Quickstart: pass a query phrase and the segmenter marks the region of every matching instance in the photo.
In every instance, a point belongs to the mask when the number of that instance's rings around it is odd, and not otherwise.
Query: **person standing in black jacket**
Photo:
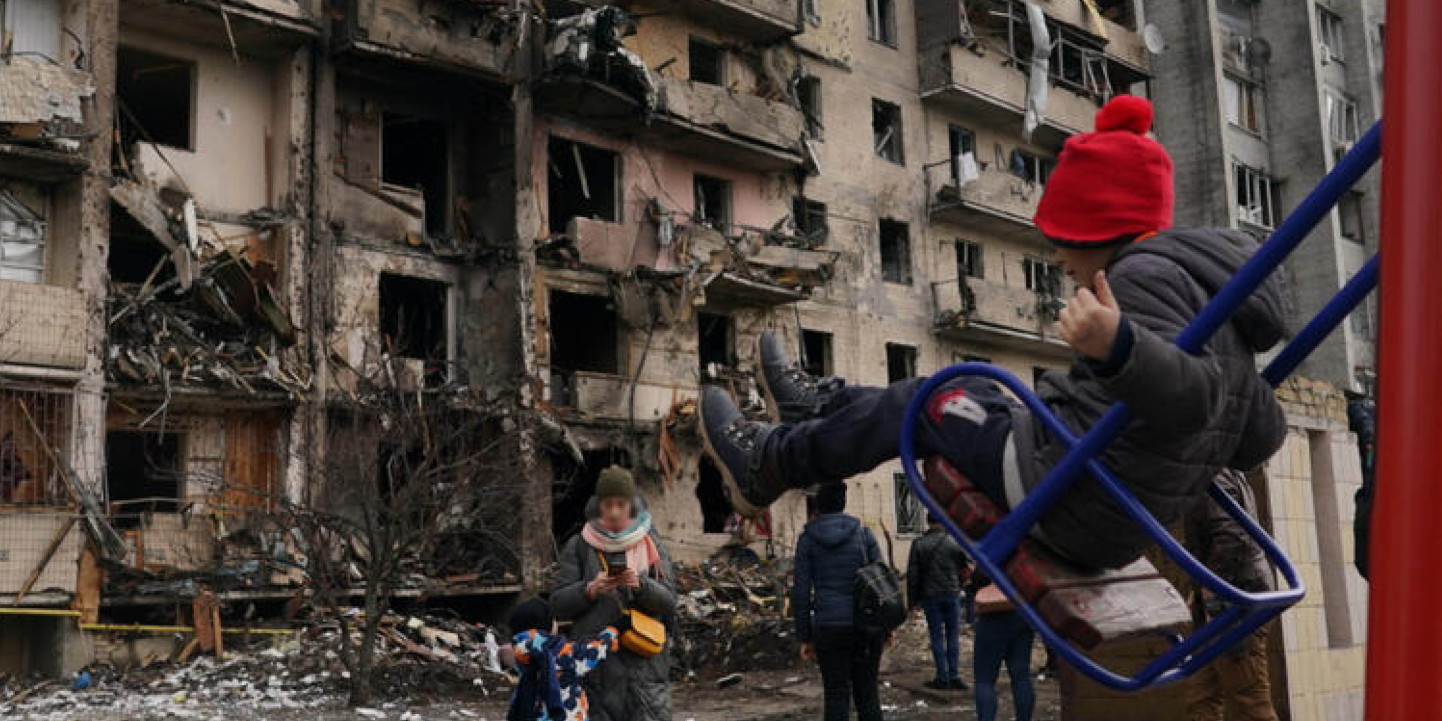
[[[907,599],[912,608],[922,608],[927,623],[936,675],[926,686],[935,689],[966,689],[959,675],[961,588],[970,564],[960,545],[947,533],[938,519],[930,516],[927,532],[912,543],[907,570]]]
[[[854,615],[856,573],[866,563],[880,558],[880,549],[872,533],[856,518],[845,514],[846,486],[842,483],[824,486],[816,496],[817,516],[809,522],[797,543],[792,594],[792,607],[802,660],[819,662],[824,685],[824,721],[848,721],[853,698],[860,721],[882,721],[878,679],[881,654],[886,639],[856,626]]]

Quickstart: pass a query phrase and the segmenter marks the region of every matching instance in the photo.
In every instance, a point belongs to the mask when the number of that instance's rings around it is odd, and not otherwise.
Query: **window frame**
[[[919,348],[914,345],[904,343],[888,342],[884,345],[886,357],[888,383],[893,383],[899,381],[917,377],[917,369],[919,362]],[[908,367],[900,369],[901,373],[897,373],[893,365],[894,358]],[[893,353],[897,353],[897,356],[893,357]]]
[[[958,238],[952,242],[956,255],[957,280],[968,278],[985,279],[985,258],[984,247],[981,243]]]
[[[1342,47],[1344,40],[1343,17],[1339,14],[1321,3],[1315,4],[1316,14],[1319,51],[1325,48],[1325,53],[1320,54],[1320,59],[1325,63],[1329,62],[1346,63],[1345,54]]]
[[[863,0],[866,4],[867,20],[867,36],[870,41],[894,49],[898,48],[896,8],[896,0]]]
[[[1360,115],[1357,102],[1340,92],[1329,88],[1324,91],[1325,99],[1328,136],[1334,147],[1350,146],[1360,138]],[[1341,135],[1338,134],[1338,112],[1340,112]]]
[[[1040,187],[1046,184],[1055,167],[1055,159],[1019,147],[1012,150],[1011,157],[1011,166],[1008,171],[1012,175],[1032,184]],[[1025,175],[1018,173],[1016,158],[1022,158],[1022,169]]]
[[[976,155],[976,133],[971,129],[964,126],[948,123],[948,136],[949,164],[952,183],[961,186],[961,156],[970,151],[975,159]],[[968,151],[967,145],[971,146]]]
[[[926,532],[928,524],[928,511],[917,496],[913,493],[905,473],[895,472],[893,476],[893,514],[898,536],[911,538],[921,536]]]
[[[1064,273],[1059,265],[1038,256],[1026,255],[1023,258],[1023,275],[1026,289],[1040,295],[1049,295],[1053,297],[1061,297],[1064,292]]]
[[[1266,171],[1233,160],[1233,180],[1235,185],[1233,199],[1237,222],[1263,229],[1272,230],[1280,218],[1279,206],[1280,202],[1279,191],[1280,183]],[[1244,189],[1247,203],[1243,204]],[[1253,218],[1260,214],[1260,219]]]
[[[873,149],[876,157],[901,166],[905,166],[904,120],[901,105],[872,97]],[[890,118],[892,132],[884,136],[877,128],[878,113],[885,113],[885,117]],[[890,152],[884,152],[884,148],[895,148]]]
[[[909,286],[914,285],[914,273],[911,249],[910,223],[889,218],[879,218],[877,226],[878,230],[878,250],[880,255],[882,280],[887,283]],[[887,242],[887,227],[898,230],[900,257],[893,259],[893,263],[888,263]],[[895,277],[887,272],[890,265],[900,269],[901,275]]]
[[[0,203],[12,203],[18,208],[38,217],[33,223],[38,226],[39,241],[22,240],[18,235],[12,240],[0,235],[0,281],[4,281],[42,285],[47,283],[51,245],[51,219],[53,203],[52,194],[47,186],[31,184],[43,207],[38,209],[32,208],[21,198],[12,193],[10,183],[0,184],[0,196],[8,197],[8,201],[0,197]],[[7,259],[6,246],[38,246],[39,260],[38,267]],[[33,279],[22,277],[33,274]]]
[[[706,84],[722,87],[726,87],[728,83],[727,51],[719,44],[695,35],[688,35],[687,53],[688,57],[688,78],[690,82]],[[715,68],[716,81],[702,80],[696,78],[694,59],[695,59],[698,47],[715,54]]]
[[[1264,89],[1260,83],[1234,72],[1223,72],[1223,86],[1222,109],[1225,120],[1229,126],[1257,136],[1262,136],[1265,126],[1265,110]],[[1233,118],[1229,106],[1227,94],[1234,85],[1236,89],[1236,118]],[[1243,123],[1247,117],[1251,117],[1255,128]]]
[[[797,85],[797,100],[804,117],[806,136],[810,139],[820,141],[824,137],[822,81],[820,77],[813,75],[806,75],[799,79]]]
[[[702,173],[693,173],[693,210],[692,219],[695,223],[705,225],[724,234],[730,233],[734,220],[734,190],[732,180]],[[714,184],[721,190],[721,218],[713,218],[704,216],[704,205],[701,201],[706,198],[703,183]]]

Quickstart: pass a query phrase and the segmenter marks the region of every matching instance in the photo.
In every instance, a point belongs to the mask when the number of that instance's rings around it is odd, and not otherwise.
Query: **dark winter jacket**
[[[1275,581],[1270,563],[1262,550],[1245,530],[1219,505],[1208,497],[1203,499],[1186,517],[1185,530],[1186,546],[1200,561],[1224,580],[1244,591],[1250,592],[1269,591],[1275,589]],[[1257,509],[1253,491],[1245,476],[1240,472],[1228,469],[1216,475],[1215,482],[1250,515],[1255,517]]]
[[[821,515],[808,524],[797,543],[792,594],[792,606],[798,642],[811,642],[815,626],[852,626],[853,622],[855,577],[859,568],[866,563],[881,559],[880,550],[874,536],[855,517],[839,513]]]
[[[907,602],[913,607],[928,599],[935,598],[955,597],[960,594],[963,574],[969,565],[969,561],[961,547],[944,529],[933,525],[924,535],[912,542],[907,569]]]
[[[652,531],[661,557],[661,568],[642,578],[640,589],[622,589],[593,600],[586,597],[585,587],[601,570],[600,556],[577,534],[570,539],[559,554],[560,567],[550,600],[557,619],[573,621],[569,634],[574,637],[593,637],[619,621],[623,610],[633,608],[666,622],[669,628],[677,600],[668,551]],[[592,716],[596,721],[670,721],[672,715],[669,683],[670,645],[669,641],[666,649],[656,656],[644,658],[622,649],[584,679]],[[588,506],[588,516],[594,516],[594,503]],[[638,498],[638,507],[645,505]]]
[[[1038,384],[1037,393],[1077,435],[1089,430],[1114,401],[1126,402],[1135,419],[1102,455],[1102,460],[1163,525],[1174,523],[1190,510],[1220,468],[1250,469],[1266,461],[1281,445],[1286,429],[1284,415],[1271,389],[1257,374],[1255,354],[1271,348],[1285,335],[1282,296],[1275,275],[1262,285],[1212,338],[1199,355],[1185,354],[1171,342],[1258,247],[1250,235],[1233,230],[1169,230],[1121,249],[1108,268],[1108,280],[1130,330],[1131,348],[1113,369],[1083,358],[1066,371],[1045,374]],[[1082,479],[1043,517],[1039,528],[1048,543],[1078,563],[1096,567],[1120,567],[1138,557],[1152,542],[1120,509],[1099,484]],[[1033,488],[1064,455],[1064,448],[1022,410],[1015,413],[1018,458],[1023,485]]]

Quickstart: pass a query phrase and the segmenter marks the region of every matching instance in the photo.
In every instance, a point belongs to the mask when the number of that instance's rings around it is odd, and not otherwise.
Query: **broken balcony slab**
[[[729,307],[742,306],[769,307],[797,302],[809,296],[804,291],[750,278],[731,271],[720,271],[703,282],[705,305],[715,305]]]
[[[0,363],[77,370],[84,368],[87,346],[86,299],[81,290],[59,286],[0,280],[0,332]]]
[[[1031,350],[1069,358],[1069,349],[1056,333],[1054,316],[1045,309],[1054,299],[1023,287],[1015,287],[976,278],[965,278],[960,280],[933,284],[938,311],[934,331],[943,338],[959,342],[987,345],[1015,346],[1018,341],[1029,342]]]
[[[189,237],[182,239],[183,225],[174,219],[174,211],[163,202],[158,193],[148,186],[132,181],[122,179],[115,181],[110,190],[110,197],[157,241],[169,251],[182,289],[188,289],[194,279],[196,239]]]
[[[120,18],[122,26],[133,26],[148,32],[176,37],[221,48],[251,57],[272,58],[293,50],[320,33],[319,3],[307,0],[126,0],[126,7]]]
[[[82,99],[92,96],[95,91],[90,75],[82,71],[65,67],[35,56],[16,54],[0,65],[0,125],[45,124],[54,121],[65,120],[77,123],[83,122]]]
[[[975,119],[976,124],[1014,127],[1020,134],[1026,105],[1027,77],[1003,52],[978,46],[977,50],[957,44],[946,46],[943,62],[922,63],[922,99]],[[1045,115],[1033,138],[1036,143],[1052,149],[1059,149],[1069,135],[1091,130],[1098,106],[1094,101],[1064,88],[1052,86],[1048,95]]]
[[[953,179],[937,191],[929,209],[933,219],[947,221],[986,234],[1020,243],[1036,243],[1042,238],[1032,223],[1043,189],[1040,185],[1003,170],[989,169],[980,172],[975,178],[958,185]]]
[[[0,143],[0,176],[41,183],[52,183],[65,181],[79,176],[88,166],[88,161],[84,157],[69,152],[13,143]]]
[[[759,43],[776,42],[797,34],[801,31],[801,4],[799,0],[678,0],[677,4],[689,14],[715,28]]]
[[[658,83],[657,106],[648,123],[641,103],[625,91],[593,79],[555,74],[544,81],[536,92],[537,105],[543,112],[580,118],[597,130],[634,134],[656,147],[702,159],[726,158],[729,167],[766,172],[798,169],[804,164],[800,145],[805,121],[801,111],[789,105],[721,87],[662,77]]]
[[[566,398],[553,398],[552,403],[557,407],[582,416],[605,420],[629,420],[633,417],[638,422],[656,422],[665,417],[672,406],[685,395],[693,395],[695,390],[685,390],[678,386],[654,383],[643,380],[636,382],[634,390],[634,415],[632,411],[632,379],[618,375],[580,371],[565,372]]]
[[[507,81],[514,73],[514,61],[520,36],[518,23],[502,15],[498,6],[456,2],[427,2],[423,0],[350,0],[336,4],[334,11],[342,16],[336,47],[344,54],[401,61],[496,81]]]

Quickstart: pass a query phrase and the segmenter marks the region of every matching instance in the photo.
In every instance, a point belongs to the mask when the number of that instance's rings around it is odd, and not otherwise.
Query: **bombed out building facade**
[[[1143,3],[1130,0],[643,0],[600,6],[555,0],[534,4],[461,0],[206,0],[13,0],[4,4],[6,52],[0,72],[0,406],[0,605],[73,612],[89,623],[212,588],[223,600],[293,596],[302,581],[267,560],[292,552],[285,539],[254,531],[246,520],[279,502],[305,502],[344,434],[347,408],[378,387],[482,414],[509,466],[494,479],[512,524],[462,568],[421,569],[404,593],[504,597],[541,584],[559,543],[579,528],[598,470],[613,462],[633,467],[672,554],[691,561],[721,553],[787,556],[805,520],[802,497],[792,493],[758,521],[734,517],[694,430],[700,385],[721,384],[759,414],[753,343],[762,330],[779,330],[810,372],[878,385],[964,360],[993,361],[1025,379],[1070,362],[1053,322],[1070,289],[1030,221],[1058,150],[1115,93],[1155,94]],[[893,463],[852,481],[851,511],[872,527],[898,564],[926,519]],[[73,667],[84,650],[65,640],[74,617],[25,627],[0,614],[0,657],[7,666]],[[1310,431],[1340,444],[1348,435],[1331,412]],[[1301,399],[1328,407],[1329,389]]]

